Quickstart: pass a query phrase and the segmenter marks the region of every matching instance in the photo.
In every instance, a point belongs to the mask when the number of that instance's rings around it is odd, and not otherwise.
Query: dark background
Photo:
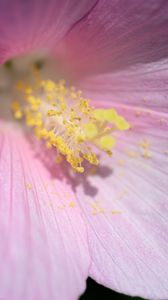
[[[89,278],[87,281],[87,288],[85,292],[80,298],[80,300],[92,300],[96,299],[109,300],[117,299],[117,300],[121,299],[122,300],[144,300],[141,298],[135,297],[131,297],[121,294],[115,292],[96,283],[96,282]]]

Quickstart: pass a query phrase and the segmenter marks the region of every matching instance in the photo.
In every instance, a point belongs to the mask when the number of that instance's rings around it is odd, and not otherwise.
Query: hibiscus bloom
[[[168,1],[101,0],[97,1],[57,0],[42,1],[34,0],[0,0],[0,61],[3,65],[7,60],[27,54],[21,61],[13,60],[13,65],[8,71],[5,66],[1,66],[0,97],[1,110],[0,147],[0,257],[0,300],[44,300],[51,299],[72,300],[77,299],[84,290],[86,278],[90,276],[98,282],[112,289],[126,294],[137,295],[150,299],[168,299],[167,221],[168,209],[167,199],[168,147],[167,89],[168,77],[167,65],[168,47]],[[112,158],[100,151],[100,164],[93,169],[87,166],[83,174],[74,173],[65,161],[59,164],[54,164],[52,148],[47,150],[38,140],[35,144],[34,139],[21,122],[15,121],[11,113],[11,106],[15,96],[13,89],[17,78],[30,78],[30,66],[39,62],[45,65],[41,70],[42,78],[55,80],[63,78],[80,89],[86,97],[91,99],[91,105],[105,109],[112,108],[132,126],[129,130],[117,132]],[[40,53],[34,58],[30,58],[29,53]],[[41,53],[48,53],[48,58],[41,58]]]

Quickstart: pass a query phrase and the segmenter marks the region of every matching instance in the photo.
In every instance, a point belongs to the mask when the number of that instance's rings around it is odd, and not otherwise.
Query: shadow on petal
[[[55,159],[56,155],[55,149],[47,149],[44,142],[39,141],[35,139],[27,132],[26,137],[34,150],[34,154],[36,158],[41,160],[49,172],[50,172],[51,178],[56,178],[61,181],[66,181],[71,187],[75,193],[77,188],[80,184],[81,185],[85,194],[89,196],[95,196],[98,192],[98,188],[91,183],[91,177],[98,176],[105,179],[113,174],[113,169],[106,165],[101,164],[101,156],[100,159],[100,166],[93,166],[86,162],[84,166],[86,171],[82,174],[74,172],[68,162],[64,158],[60,163],[56,163]]]

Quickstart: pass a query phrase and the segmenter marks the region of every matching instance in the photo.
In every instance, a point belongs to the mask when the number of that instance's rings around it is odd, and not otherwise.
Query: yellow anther
[[[13,111],[20,110],[20,103],[17,101],[13,101],[11,105],[11,108]]]
[[[106,154],[111,157],[112,155],[112,151],[110,150],[105,150]]]
[[[105,110],[105,114],[104,112],[105,116],[105,120],[110,122],[114,122],[117,116],[117,112],[113,109],[109,109]]]
[[[123,118],[124,117],[118,116],[115,121],[116,127],[120,130],[128,130],[130,128],[130,124]]]
[[[82,167],[76,167],[75,170],[80,173],[83,173],[84,172],[84,168]]]
[[[22,101],[14,101],[12,105],[12,110],[16,119],[24,117],[27,126],[34,128],[34,132],[36,137],[44,140],[48,148],[56,148],[57,152],[56,161],[59,162],[63,155],[75,171],[80,173],[84,172],[83,164],[85,160],[94,165],[98,165],[99,161],[96,154],[93,149],[97,148],[103,151],[108,155],[112,155],[112,150],[116,142],[112,135],[117,129],[121,130],[125,130],[130,127],[129,123],[122,117],[118,115],[115,109],[95,109],[89,105],[89,100],[83,97],[81,91],[77,91],[74,87],[67,87],[65,81],[62,80],[56,83],[51,80],[41,80],[39,70],[38,72],[38,76],[35,75],[35,83],[31,86],[18,81],[17,90],[22,93],[21,97]]]
[[[56,86],[54,82],[50,80],[46,80],[48,81],[41,81],[41,85],[45,90],[46,92],[50,92],[54,91],[54,90]]]
[[[100,145],[101,149],[102,149],[106,151],[107,150],[111,150],[114,145],[116,144],[116,141],[112,136],[108,135],[104,135],[106,136],[102,136],[99,141],[98,144]]]
[[[52,147],[52,145],[50,141],[47,141],[46,143],[46,147],[49,149],[53,148]]]
[[[84,128],[82,129],[84,129],[84,133],[87,139],[91,139],[95,137],[96,137],[97,133],[98,135],[98,130],[95,124],[94,124],[90,122],[91,123],[88,123],[84,124]]]
[[[21,119],[23,115],[21,110],[20,103],[17,101],[13,101],[11,107],[12,110],[15,118],[17,119]]]
[[[96,120],[101,121],[106,121],[112,123],[110,122],[114,122],[117,116],[117,113],[115,109],[95,109],[94,112],[94,118],[95,116]]]
[[[97,158],[96,154],[95,154],[91,152],[88,154],[84,154],[84,158],[92,164],[94,165],[98,165],[99,162]]]
[[[58,115],[58,112],[54,110],[48,110],[47,115],[50,116],[54,116]]]
[[[22,81],[18,81],[16,84],[16,89],[19,90],[23,90],[25,87],[24,83]]]
[[[32,88],[28,86],[28,87],[25,88],[25,93],[28,94],[28,95],[32,93]]]
[[[17,119],[21,119],[23,115],[21,111],[17,110],[19,111],[17,111],[14,113],[14,117]]]
[[[93,115],[94,116],[96,120],[101,121],[105,121],[105,109],[95,109]]]

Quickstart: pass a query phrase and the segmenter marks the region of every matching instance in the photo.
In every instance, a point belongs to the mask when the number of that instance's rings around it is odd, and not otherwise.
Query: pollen
[[[16,86],[16,94],[18,100],[14,100],[11,107],[13,114],[16,119],[24,119],[27,126],[32,128],[37,138],[43,140],[48,148],[55,148],[56,154],[56,162],[61,161],[64,156],[71,166],[73,170],[80,173],[84,173],[84,161],[87,161],[95,166],[99,164],[98,154],[101,150],[110,156],[116,143],[116,137],[114,137],[114,132],[119,131],[124,131],[130,129],[130,124],[112,108],[108,109],[100,108],[96,109],[90,105],[90,100],[84,97],[81,91],[78,91],[75,87],[67,86],[65,81],[61,80],[56,83],[51,80],[42,80],[39,76],[35,76],[33,83],[29,84],[22,82],[18,82]]]

